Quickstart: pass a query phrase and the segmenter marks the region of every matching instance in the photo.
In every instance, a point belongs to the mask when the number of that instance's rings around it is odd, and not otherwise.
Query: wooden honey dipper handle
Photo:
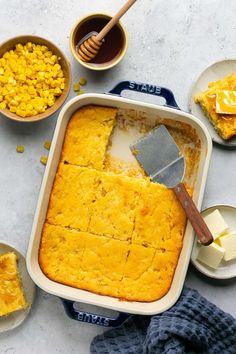
[[[126,3],[118,12],[106,25],[97,35],[93,35],[90,37],[85,36],[85,38],[81,40],[81,44],[79,44],[78,53],[79,58],[83,61],[87,62],[91,60],[96,56],[99,51],[102,44],[102,40],[111,29],[117,24],[119,20],[129,9],[136,1],[137,0],[128,0]]]
[[[124,6],[118,11],[116,15],[112,17],[112,18],[107,24],[99,33],[96,37],[97,40],[100,41],[104,38],[109,31],[117,24],[119,20],[129,9],[136,1],[137,0],[128,0]]]

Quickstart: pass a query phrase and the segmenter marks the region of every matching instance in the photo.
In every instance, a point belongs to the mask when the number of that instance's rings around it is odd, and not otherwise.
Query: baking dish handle
[[[165,107],[166,106],[177,109],[180,109],[175,99],[174,95],[172,91],[166,88],[159,86],[143,83],[132,81],[120,81],[114,88],[108,92],[108,94],[112,94],[114,95],[121,96],[122,91],[127,90],[139,92],[157,96],[165,98],[166,103]]]
[[[130,317],[132,316],[131,314],[123,313],[119,313],[118,317],[116,318],[109,317],[98,315],[91,313],[85,312],[75,308],[75,306],[76,302],[64,299],[61,299],[62,302],[65,309],[66,314],[72,319],[82,322],[93,324],[105,327],[117,327],[119,326]]]

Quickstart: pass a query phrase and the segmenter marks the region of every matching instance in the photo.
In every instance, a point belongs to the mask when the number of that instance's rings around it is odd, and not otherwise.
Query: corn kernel
[[[21,153],[22,153],[26,150],[25,149],[23,145],[20,145],[16,146],[16,152]]]
[[[0,109],[6,109],[6,102],[1,102],[0,105]]]
[[[48,160],[47,156],[43,155],[40,157],[40,162],[44,165],[48,164],[47,163],[47,159]]]
[[[51,145],[51,141],[47,140],[44,142],[44,148],[48,150],[50,150]]]
[[[82,77],[81,77],[79,81],[79,84],[83,86],[87,84],[87,82],[86,78]]]
[[[54,95],[56,96],[60,96],[62,92],[60,88],[56,87],[54,91]]]
[[[81,95],[85,93],[83,90],[79,90],[81,91],[77,92],[77,95]]]
[[[73,89],[75,92],[80,91],[80,84],[78,83],[74,83],[73,85]]]

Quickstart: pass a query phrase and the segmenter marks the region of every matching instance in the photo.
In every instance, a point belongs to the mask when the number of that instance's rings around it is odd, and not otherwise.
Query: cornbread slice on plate
[[[28,305],[25,298],[17,268],[17,256],[12,251],[8,253],[0,256],[0,316],[8,315],[18,310],[26,309]]]
[[[103,107],[90,105],[82,108],[75,112],[68,125],[62,151],[62,161],[67,161],[68,163],[77,165],[83,167],[88,167],[100,170],[103,168],[106,150],[113,127],[115,123],[115,119],[117,112],[116,108]]]
[[[199,103],[205,114],[208,119],[210,120],[218,134],[225,140],[228,140],[233,137],[236,133],[236,115],[232,114],[224,114],[216,113],[216,95],[218,91],[223,90],[229,90],[236,91],[236,74],[232,74],[221,80],[218,80],[209,84],[207,90],[195,96],[194,99],[196,103]]]
[[[95,197],[95,193],[98,185],[99,177],[99,171],[61,163],[55,178],[54,185],[51,194],[47,216],[47,221],[52,224],[71,227],[83,231],[87,231],[90,218],[90,210],[92,206],[92,202]]]

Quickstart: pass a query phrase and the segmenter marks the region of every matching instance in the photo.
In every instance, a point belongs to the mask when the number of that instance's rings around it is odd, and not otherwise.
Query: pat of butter
[[[212,268],[217,269],[224,256],[225,250],[221,247],[215,243],[213,243],[208,246],[200,246],[199,255],[198,253],[197,260],[199,261],[202,263],[203,263]]]
[[[224,260],[226,261],[230,261],[231,260],[236,259],[236,232],[220,237],[219,240],[220,244],[225,250]]]
[[[220,213],[218,209],[216,209],[215,211],[204,217],[204,220],[213,236],[214,240],[221,236],[222,234],[226,233],[229,229],[228,225],[227,224]]]
[[[216,113],[223,114],[236,114],[236,91],[226,90],[220,90],[216,92]]]

